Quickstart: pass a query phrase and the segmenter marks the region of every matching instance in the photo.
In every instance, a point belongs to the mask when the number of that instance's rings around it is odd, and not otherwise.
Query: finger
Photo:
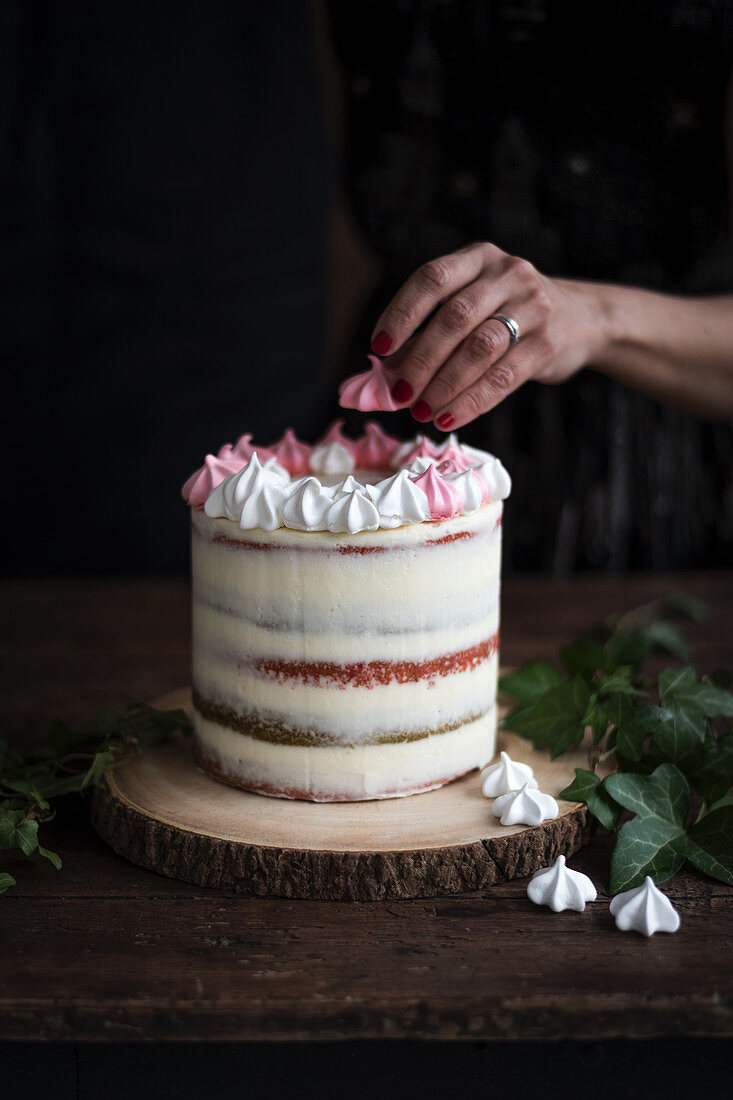
[[[495,317],[489,317],[465,338],[432,377],[420,396],[419,408],[413,407],[413,416],[422,421],[433,418],[433,410],[444,410],[458,395],[476,381],[496,362],[510,350],[514,341],[508,327]],[[524,337],[531,333],[541,319],[540,311],[535,308],[531,296],[520,300],[508,300],[491,312],[503,314],[513,319]],[[399,371],[403,377],[406,368]]]
[[[535,334],[521,339],[517,345],[500,358],[473,383],[456,396],[446,407],[437,410],[434,421],[441,430],[456,430],[494,407],[539,371],[546,361],[545,345],[542,339]]]
[[[397,370],[391,395],[401,404],[415,403],[413,409],[417,419],[424,421],[431,419],[431,409],[424,399],[424,392],[436,374],[461,344],[487,316],[498,311],[499,305],[507,300],[510,283],[507,275],[491,271],[462,289],[442,305],[423,332],[416,338],[410,351]],[[501,353],[506,350],[506,341],[502,341]],[[494,322],[501,329],[501,322]]]
[[[476,279],[493,254],[503,255],[494,245],[478,244],[426,263],[411,276],[393,298],[377,322],[371,340],[372,351],[379,355],[393,354],[402,344],[442,301]]]

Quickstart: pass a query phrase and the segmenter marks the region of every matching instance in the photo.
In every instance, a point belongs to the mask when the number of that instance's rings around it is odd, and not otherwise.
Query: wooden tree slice
[[[560,802],[560,816],[535,827],[502,826],[491,812],[476,771],[436,791],[393,799],[344,803],[318,803],[277,799],[242,791],[221,784],[195,765],[190,741],[182,738],[147,752],[107,775],[93,797],[92,820],[99,835],[119,854],[148,869],[198,885],[216,887],[243,894],[331,900],[371,900],[435,896],[482,889],[502,880],[525,876],[555,860],[559,854],[571,855],[589,840],[590,820],[585,804]],[[568,753],[554,762],[520,738],[500,732],[500,747],[533,767],[540,789],[555,796],[572,780],[575,766],[588,766],[585,753]],[[188,688],[156,701],[156,707],[191,706]]]

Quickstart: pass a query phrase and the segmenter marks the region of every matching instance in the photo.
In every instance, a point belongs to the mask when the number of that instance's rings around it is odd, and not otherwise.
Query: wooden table
[[[116,857],[93,833],[81,801],[72,798],[48,831],[46,844],[63,855],[63,870],[17,862],[11,866],[19,885],[0,900],[0,1038],[10,1040],[349,1040],[353,1039],[602,1040],[626,1037],[717,1037],[733,1035],[733,984],[730,961],[733,926],[733,891],[688,870],[665,888],[683,917],[679,934],[648,939],[616,931],[605,904],[592,905],[584,914],[556,914],[528,903],[523,880],[456,897],[389,903],[334,903],[234,897],[160,877]],[[70,580],[6,583],[0,591],[3,608],[4,730],[17,742],[43,736],[51,716],[90,716],[125,694],[149,699],[188,681],[189,622],[187,581],[179,579],[141,580]],[[656,577],[507,578],[504,590],[502,660],[512,664],[546,654],[601,616],[682,588],[710,602],[711,618],[688,631],[700,671],[733,662],[733,573],[709,573]],[[607,899],[607,841],[599,836],[572,862],[596,881],[601,899]]]

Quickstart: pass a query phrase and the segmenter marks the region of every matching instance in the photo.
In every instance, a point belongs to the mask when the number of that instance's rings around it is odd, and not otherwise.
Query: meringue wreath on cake
[[[402,796],[436,788],[488,762],[495,752],[502,502],[510,492],[510,478],[497,458],[451,438],[439,445],[421,435],[404,443],[386,434],[377,422],[368,422],[360,439],[347,438],[339,420],[312,446],[297,439],[290,429],[272,446],[260,447],[247,435],[211,454],[182,487],[192,518],[193,630],[193,718],[196,757],[201,767],[224,782],[262,794],[319,801],[347,801]]]

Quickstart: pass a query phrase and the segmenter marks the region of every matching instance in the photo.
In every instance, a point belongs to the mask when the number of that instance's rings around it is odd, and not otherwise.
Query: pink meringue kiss
[[[294,477],[299,477],[310,472],[310,456],[312,448],[307,444],[297,439],[293,430],[288,427],[280,440],[267,449],[276,459],[277,463],[283,467]]]
[[[342,430],[344,423],[344,419],[340,418],[332,422],[324,435],[318,440],[313,449],[322,447],[329,444],[338,444],[344,448],[349,452],[356,463],[356,446],[354,441],[343,434]]]
[[[368,421],[365,426],[364,434],[355,441],[356,454],[355,459],[357,467],[363,469],[388,469],[394,454],[400,444],[399,440],[387,434],[377,421]]]
[[[224,481],[226,477],[242,468],[243,463],[240,457],[222,458],[210,454],[205,457],[203,466],[196,470],[182,486],[181,493],[184,500],[192,507],[202,508],[213,489]]]
[[[463,508],[463,500],[459,492],[452,483],[444,478],[438,471],[435,465],[431,464],[420,476],[409,479],[424,492],[426,497],[431,519],[436,520],[447,519],[460,513]]]
[[[342,407],[367,412],[381,411],[392,412],[397,411],[401,406],[394,400],[391,391],[395,381],[395,372],[374,355],[368,355],[371,366],[369,370],[349,377],[339,386],[339,402]]]
[[[430,458],[439,460],[443,458],[443,451],[441,447],[434,444],[430,439],[423,435],[421,435],[417,444],[403,456],[401,456],[401,462],[405,465],[409,466],[418,458]]]
[[[472,468],[472,463],[466,456],[460,447],[452,444],[445,447],[440,454],[440,460],[438,467],[441,473],[452,472],[463,472]],[[442,467],[445,462],[450,462],[452,467],[448,470],[443,470]]]
[[[252,444],[252,433],[246,433],[239,437],[231,449],[233,456],[243,459],[243,464],[247,462],[251,456],[253,452],[257,452],[259,463],[264,464],[267,459],[273,456],[273,452],[270,448],[254,444]],[[222,453],[228,445],[224,445],[220,450],[219,457],[225,457]]]

